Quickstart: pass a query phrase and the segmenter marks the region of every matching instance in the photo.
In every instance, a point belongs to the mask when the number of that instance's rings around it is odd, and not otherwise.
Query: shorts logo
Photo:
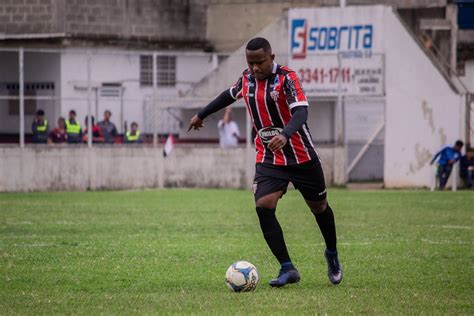
[[[273,137],[274,137],[280,134],[283,129],[282,128],[270,126],[271,127],[266,127],[259,130],[258,133],[258,134],[261,139],[263,143],[269,143]]]
[[[256,182],[254,182],[252,186],[253,194],[256,194],[257,190],[258,183]]]
[[[326,188],[325,190],[317,194],[320,196],[321,196],[326,193]]]

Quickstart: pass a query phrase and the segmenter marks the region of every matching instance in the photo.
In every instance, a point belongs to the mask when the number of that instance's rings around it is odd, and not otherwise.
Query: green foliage
[[[335,213],[339,240],[340,259],[346,275],[343,283],[336,287],[329,284],[323,255],[324,245],[314,219],[297,192],[291,190],[281,201],[277,211],[291,255],[302,276],[301,283],[278,289],[270,288],[266,283],[277,274],[279,267],[263,240],[255,213],[252,194],[246,191],[218,190],[159,190],[161,191],[0,194],[0,314],[108,314],[193,313],[216,314],[316,314],[370,313],[374,314],[473,314],[473,289],[474,235],[473,228],[474,194],[467,192],[383,191],[358,192],[343,190],[329,190],[329,200]],[[224,284],[224,274],[230,264],[239,259],[251,261],[257,267],[261,280],[255,293],[231,293]]]

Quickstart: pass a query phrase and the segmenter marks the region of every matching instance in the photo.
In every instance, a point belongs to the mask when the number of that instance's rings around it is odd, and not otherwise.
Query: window
[[[152,72],[153,65],[152,60],[152,56],[150,55],[141,55],[140,58],[140,85],[143,86],[152,86],[153,80]]]
[[[176,85],[176,56],[157,56],[156,62],[157,64],[157,87],[168,87]],[[141,55],[140,58],[140,86],[152,86],[153,82],[153,55]]]
[[[121,96],[122,88],[121,84],[120,83],[106,82],[107,83],[102,83],[102,85],[100,88],[100,96],[103,97],[119,98]]]
[[[174,86],[176,83],[176,56],[157,56],[157,86]]]

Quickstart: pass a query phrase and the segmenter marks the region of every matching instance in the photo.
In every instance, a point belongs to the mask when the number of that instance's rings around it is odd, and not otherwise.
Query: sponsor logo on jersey
[[[273,137],[274,137],[280,134],[283,129],[278,127],[271,126],[269,127],[265,127],[259,130],[258,133],[258,134],[261,139],[263,143],[269,143]]]

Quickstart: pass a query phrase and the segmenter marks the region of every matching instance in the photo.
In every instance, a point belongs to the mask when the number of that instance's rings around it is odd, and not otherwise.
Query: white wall
[[[474,60],[467,60],[465,64],[465,75],[460,77],[460,79],[467,88],[468,89],[470,93],[474,93]]]
[[[124,88],[123,120],[130,124],[133,120],[143,127],[144,119],[144,99],[153,95],[152,87],[141,87],[139,82],[140,76],[140,52],[128,51],[124,50],[113,52],[106,50],[94,50],[91,59],[91,80],[94,86],[99,86],[104,82],[121,82]],[[61,109],[62,115],[66,116],[70,109],[75,109],[82,124],[87,112],[87,90],[85,90],[87,78],[87,56],[83,53],[72,49],[61,55],[62,97],[66,99]],[[211,55],[195,53],[187,54],[183,52],[170,52],[170,55],[177,54],[177,85],[173,87],[161,87],[157,89],[157,98],[175,97],[186,91],[196,82],[211,71],[213,67]],[[104,110],[108,109],[112,111],[112,120],[118,127],[120,123],[121,110],[119,98],[101,98],[98,102],[98,114],[100,120]],[[93,113],[95,116],[95,93],[94,91]],[[82,90],[74,89],[75,85],[83,86]],[[74,98],[82,98],[82,100],[71,100]],[[167,106],[165,101],[162,106]]]
[[[385,15],[386,91],[386,110],[384,182],[386,187],[421,186],[430,186],[433,171],[429,164],[430,159],[442,146],[453,143],[458,138],[463,138],[462,127],[462,99],[451,88],[421,49],[407,32],[389,7],[386,7]]]

